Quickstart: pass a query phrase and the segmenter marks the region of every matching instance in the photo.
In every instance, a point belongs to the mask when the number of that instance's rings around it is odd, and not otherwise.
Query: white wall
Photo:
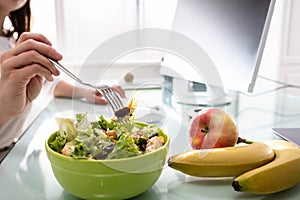
[[[31,0],[31,6],[33,19],[33,23],[32,32],[36,32],[44,34],[52,43],[55,46],[57,46],[56,28],[55,13],[55,1],[51,0]]]
[[[288,92],[300,95],[300,37],[300,11],[299,13],[300,7],[300,0],[285,0],[283,9],[284,13],[283,17],[282,38],[282,50],[280,64],[279,79],[284,82],[292,84],[299,86],[298,89],[289,88],[287,91]]]

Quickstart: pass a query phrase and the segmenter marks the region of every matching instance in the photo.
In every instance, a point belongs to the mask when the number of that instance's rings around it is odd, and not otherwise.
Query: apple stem
[[[237,144],[242,143],[251,144],[254,142],[246,139],[244,139],[240,137],[238,137]]]

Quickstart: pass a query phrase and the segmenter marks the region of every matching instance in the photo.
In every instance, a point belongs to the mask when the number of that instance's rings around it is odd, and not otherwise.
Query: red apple
[[[194,149],[202,149],[215,148],[235,146],[239,134],[237,125],[235,121],[228,113],[223,110],[219,108],[214,107],[212,108],[207,108],[199,111],[195,117],[193,117],[189,126],[188,134],[190,146]]]

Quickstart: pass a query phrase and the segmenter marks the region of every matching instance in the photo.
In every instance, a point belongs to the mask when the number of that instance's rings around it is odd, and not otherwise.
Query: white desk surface
[[[23,200],[39,200],[43,199],[56,200],[75,200],[77,198],[64,191],[55,178],[52,172],[44,147],[44,141],[57,127],[54,117],[60,115],[71,116],[75,113],[82,112],[89,112],[102,113],[109,116],[110,112],[109,107],[100,105],[96,106],[88,103],[66,99],[54,99],[41,113],[33,123],[26,131],[19,141],[3,160],[0,165],[0,199]],[[263,141],[271,139],[278,139],[278,137],[272,134],[269,129],[273,127],[297,127],[300,123],[300,97],[295,97],[287,95],[283,95],[277,92],[255,97],[248,97],[241,94],[235,94],[235,100],[226,109],[235,117],[238,122],[241,136],[253,140]],[[265,199],[300,199],[300,184],[286,191],[270,195],[258,195],[235,192],[231,186],[232,178],[214,178],[210,179],[191,177],[165,166],[162,174],[154,186],[146,192],[132,199],[166,200],[201,199]],[[172,107],[164,106],[166,113],[166,118],[163,122],[162,125],[170,135],[171,141],[169,154],[176,153],[189,148],[186,139],[186,129],[189,119],[185,112],[180,112],[189,109],[180,105],[173,105]],[[160,90],[144,90],[139,101],[148,106],[161,104],[162,95]]]

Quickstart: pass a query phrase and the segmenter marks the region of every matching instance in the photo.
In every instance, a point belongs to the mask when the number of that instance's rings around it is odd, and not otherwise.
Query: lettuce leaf
[[[74,121],[73,119],[65,118],[56,118],[57,121],[59,126],[59,130],[60,136],[66,138],[67,142],[71,141],[78,136],[78,132],[75,126]]]
[[[50,142],[49,143],[49,147],[55,151],[57,152],[61,152],[61,151],[66,143],[66,138],[60,136],[60,134],[57,130],[56,135],[56,136],[54,140]]]
[[[120,136],[119,140],[115,145],[115,146],[113,150],[107,157],[107,159],[113,159],[131,157],[136,156],[142,154],[142,153],[139,149],[139,148],[135,143],[134,139],[131,136],[124,134]]]
[[[98,123],[102,129],[107,130],[112,130],[116,128],[117,127],[117,123],[114,121],[110,119],[106,119],[103,115],[100,115],[99,118]]]
[[[76,114],[76,122],[77,120],[76,126],[77,130],[81,132],[85,132],[89,130],[91,127],[91,125],[88,119],[87,114],[88,113],[85,113],[81,114]]]
[[[72,144],[74,148],[74,152],[73,150],[72,155],[74,158],[90,158],[101,159],[105,159],[109,153],[113,150],[114,144],[108,137],[102,137],[102,135],[96,136],[98,135],[92,134],[79,134],[72,142]]]

